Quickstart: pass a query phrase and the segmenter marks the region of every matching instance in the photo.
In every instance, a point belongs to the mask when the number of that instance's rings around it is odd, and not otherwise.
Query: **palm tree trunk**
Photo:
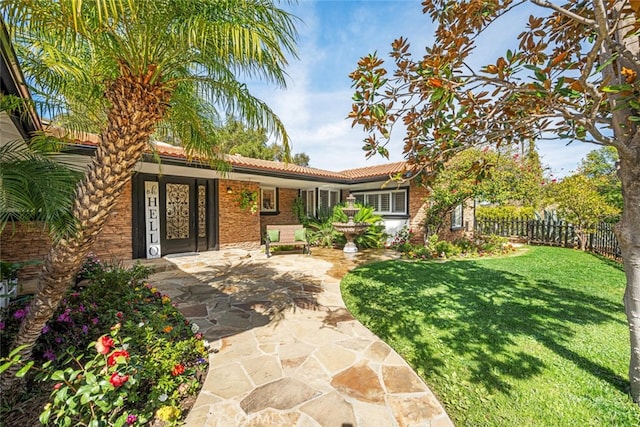
[[[125,185],[130,181],[133,169],[143,154],[152,133],[165,112],[171,93],[168,86],[149,84],[153,70],[149,71],[146,76],[132,76],[125,67],[121,67],[122,76],[116,79],[108,89],[106,95],[111,103],[106,127],[96,153],[84,179],[78,185],[72,213],[79,226],[78,233],[66,239],[62,239],[51,247],[38,280],[38,291],[14,341],[13,348],[27,346],[20,352],[23,361],[30,357],[34,345],[47,321],[51,319],[96,239],[102,229]],[[5,371],[0,382],[0,389],[3,393],[15,387],[18,366]]]

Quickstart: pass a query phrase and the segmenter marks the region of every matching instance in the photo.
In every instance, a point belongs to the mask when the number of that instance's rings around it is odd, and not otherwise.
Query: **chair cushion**
[[[306,241],[306,231],[303,227],[302,229],[299,229],[295,230],[294,239],[296,241]]]
[[[270,242],[279,242],[280,238],[280,231],[276,229],[271,229],[273,230],[267,230],[267,234]]]

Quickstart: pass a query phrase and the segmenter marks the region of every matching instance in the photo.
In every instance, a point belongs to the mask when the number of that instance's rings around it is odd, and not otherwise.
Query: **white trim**
[[[352,193],[360,203],[374,207],[374,213],[380,215],[408,215],[407,202],[408,196],[408,192],[405,188],[400,190],[377,191],[367,192],[354,192]],[[403,206],[399,210],[395,203],[396,201],[394,195],[401,194],[403,195]],[[383,196],[387,196],[386,201],[387,209],[385,210],[381,209],[381,205],[385,202]]]
[[[146,254],[147,259],[157,258],[161,258],[160,233],[160,221],[159,198],[159,185],[157,181],[144,181],[145,205],[145,214],[146,236],[147,247]]]

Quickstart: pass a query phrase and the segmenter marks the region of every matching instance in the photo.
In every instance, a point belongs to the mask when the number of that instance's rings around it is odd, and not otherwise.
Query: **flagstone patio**
[[[211,354],[209,371],[203,387],[186,420],[186,426],[340,426],[452,426],[451,421],[431,391],[398,354],[352,317],[345,307],[340,294],[339,283],[342,276],[357,264],[392,257],[392,252],[364,252],[348,258],[339,250],[315,250],[311,256],[296,253],[276,254],[268,260],[263,252],[236,249],[164,258],[150,280],[159,289],[170,296],[189,320],[197,324],[216,352]]]

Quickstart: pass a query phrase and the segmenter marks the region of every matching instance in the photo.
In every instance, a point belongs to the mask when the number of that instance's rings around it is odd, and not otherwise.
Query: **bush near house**
[[[437,234],[431,235],[425,245],[414,244],[410,243],[412,233],[405,227],[397,233],[391,241],[390,248],[402,253],[405,258],[412,259],[420,259],[424,260],[431,259],[459,257],[470,257],[477,256],[482,257],[487,255],[506,254],[515,250],[513,246],[509,243],[507,238],[494,235],[488,235],[472,240],[465,238],[457,239],[451,242],[444,240],[440,240]]]
[[[81,270],[77,283],[64,298],[54,317],[45,326],[34,350],[33,360],[26,362],[21,373],[28,385],[26,395],[3,397],[0,417],[8,425],[37,425],[37,415],[43,424],[64,425],[141,425],[159,420],[173,426],[182,419],[199,391],[207,366],[208,344],[198,332],[198,326],[185,319],[172,304],[170,299],[144,280],[150,271],[139,265],[129,269],[103,263],[95,257],[89,257]],[[29,308],[27,298],[12,303],[3,311],[0,327],[1,370],[7,369],[14,354],[6,354]]]

